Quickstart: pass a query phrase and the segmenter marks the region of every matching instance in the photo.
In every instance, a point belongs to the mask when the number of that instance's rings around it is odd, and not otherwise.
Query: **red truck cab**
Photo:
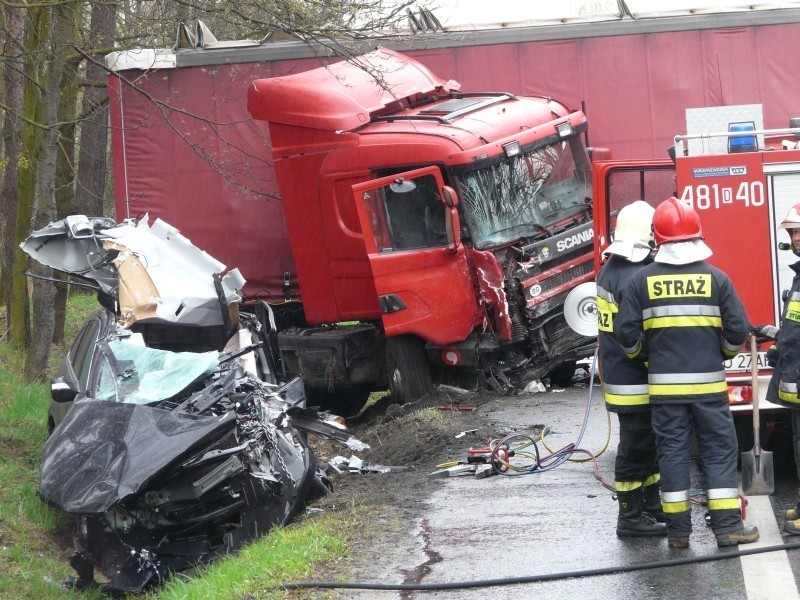
[[[388,382],[393,393],[413,398],[427,385],[429,370],[440,380],[468,386],[485,382],[509,390],[518,381],[574,369],[575,361],[591,354],[595,340],[576,334],[566,326],[561,309],[564,297],[575,286],[593,278],[591,208],[591,165],[582,137],[588,125],[582,111],[572,111],[549,97],[519,97],[506,93],[461,93],[456,83],[438,78],[416,61],[384,48],[368,55],[297,75],[253,81],[248,91],[248,109],[254,118],[268,121],[275,167],[301,291],[306,324],[327,326],[320,334],[332,340],[332,324],[350,320],[374,329],[374,346],[360,349],[354,342],[352,353],[381,354],[385,346]],[[282,333],[285,362],[303,372],[308,386],[316,387],[310,361],[329,360],[304,328]],[[406,391],[391,386],[394,379],[409,380],[392,365],[413,363],[411,379],[420,379],[420,386]],[[402,357],[395,356],[396,346],[403,346]],[[339,385],[329,378],[329,391]]]

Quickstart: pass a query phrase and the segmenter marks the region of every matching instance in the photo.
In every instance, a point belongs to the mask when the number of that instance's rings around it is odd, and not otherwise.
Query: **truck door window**
[[[655,207],[668,197],[676,195],[676,185],[674,168],[666,168],[647,170],[622,168],[610,173],[606,181],[609,216],[609,232],[614,230],[617,214],[621,208],[637,200],[644,200]]]
[[[405,186],[386,186],[365,193],[361,199],[370,221],[378,252],[417,249],[431,247],[445,247],[448,243],[445,222],[445,212],[436,180],[432,175],[426,175],[407,182]]]

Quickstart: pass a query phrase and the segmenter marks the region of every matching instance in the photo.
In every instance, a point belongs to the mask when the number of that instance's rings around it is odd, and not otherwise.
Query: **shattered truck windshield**
[[[554,227],[564,220],[587,207],[586,200],[591,198],[591,180],[589,159],[581,139],[575,136],[548,146],[540,147],[497,161],[473,170],[457,172],[454,177],[461,205],[476,248],[496,247],[532,236],[551,234]]]

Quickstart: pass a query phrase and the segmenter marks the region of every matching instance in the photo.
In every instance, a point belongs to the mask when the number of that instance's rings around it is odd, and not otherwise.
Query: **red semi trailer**
[[[321,290],[335,290],[324,313],[313,307],[311,323],[305,319],[307,289],[301,290],[300,271],[308,281],[318,267],[297,265],[296,253],[305,251],[298,240],[287,242],[298,225],[289,223],[280,196],[285,193],[271,158],[270,126],[247,113],[246,94],[253,80],[294,75],[320,66],[319,51],[300,42],[200,43],[194,45],[113,53],[106,62],[114,72],[109,79],[117,220],[147,213],[179,226],[183,234],[227,264],[238,266],[247,280],[246,294],[270,300],[282,331],[291,323],[303,324],[303,336],[330,336],[329,327],[305,327],[334,319],[367,320],[397,332],[391,323],[404,316],[380,312],[375,288],[371,307],[345,300],[341,272],[352,269],[361,275],[351,296],[365,298],[369,285],[384,287],[386,277],[375,265],[393,262],[378,249],[382,241],[370,234],[361,243],[364,248],[361,260],[346,260],[358,233],[347,239],[341,255],[317,256],[333,279],[322,280]],[[786,120],[798,83],[791,76],[800,66],[796,55],[784,51],[787,43],[800,36],[800,9],[766,10],[755,7],[725,11],[675,10],[664,16],[641,12],[629,2],[632,12],[594,22],[582,17],[545,25],[504,23],[503,28],[425,32],[380,41],[422,61],[430,70],[454,76],[468,90],[498,89],[514,97],[556,94],[559,116],[564,106],[585,106],[592,119],[592,141],[600,141],[620,157],[661,155],[683,115],[674,107],[756,102],[772,97],[765,120],[768,125]],[[287,349],[287,365],[294,360],[313,388],[358,401],[378,376],[369,369],[358,378],[340,379],[341,364],[353,366],[352,348],[338,342],[335,359],[324,349],[315,356],[322,374],[316,375],[308,366],[315,361],[290,356],[296,346]],[[510,302],[508,313],[513,320],[512,338],[529,333],[530,293],[546,291],[529,283],[521,322],[511,311],[522,301]],[[446,162],[436,165],[443,173],[441,183],[453,188],[461,204],[453,207],[463,229],[471,226],[464,213],[465,200]],[[573,356],[566,352],[562,370],[553,361],[529,360],[534,374],[545,368],[557,379],[567,379]],[[503,342],[495,355],[501,374],[519,365],[520,357]],[[352,232],[360,232],[362,224],[355,201],[342,217]],[[327,221],[305,238],[318,247],[332,227]],[[369,175],[372,165],[364,165],[364,178],[396,174],[387,163]],[[587,241],[588,231],[581,230],[579,237],[560,240],[559,249]],[[463,351],[444,353],[445,361],[464,365]],[[313,159],[288,156],[280,160],[296,165]],[[422,161],[395,165],[400,169],[427,165]],[[428,349],[449,347],[440,336]],[[462,240],[465,247],[473,246],[470,231]],[[329,150],[330,156],[344,156],[346,152]],[[312,306],[325,303],[312,295]],[[573,275],[564,271],[560,285]],[[310,140],[298,139],[291,142],[301,146]],[[518,292],[503,290],[510,299]],[[502,375],[494,376],[502,387]]]

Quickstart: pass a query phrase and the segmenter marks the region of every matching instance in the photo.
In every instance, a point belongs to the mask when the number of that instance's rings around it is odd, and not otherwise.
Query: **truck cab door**
[[[460,227],[455,190],[445,186],[438,167],[427,167],[368,181],[352,187],[387,336],[413,334],[439,345],[465,340],[479,320],[478,304],[465,248],[460,239]]]
[[[677,195],[677,187],[674,163],[669,159],[653,159],[649,160],[624,160],[602,161],[593,163],[593,210],[595,253],[595,271],[598,271],[602,263],[602,253],[611,242],[619,210],[637,200],[643,200],[655,207],[668,197]]]

